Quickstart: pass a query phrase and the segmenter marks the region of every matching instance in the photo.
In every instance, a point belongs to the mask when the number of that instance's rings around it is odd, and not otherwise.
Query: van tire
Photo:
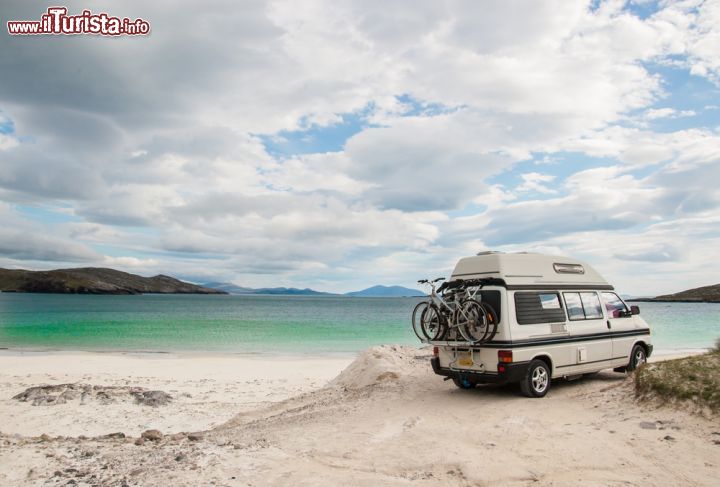
[[[453,382],[458,388],[467,390],[470,389],[474,389],[477,384],[474,382],[467,379],[453,378],[452,380]]]
[[[534,398],[540,398],[545,396],[550,388],[551,378],[551,374],[548,364],[542,360],[535,359],[530,362],[524,378],[520,383],[521,392],[527,397]]]
[[[627,372],[631,372],[635,370],[647,361],[647,353],[643,345],[637,343],[633,348],[631,353],[629,362],[626,368]]]

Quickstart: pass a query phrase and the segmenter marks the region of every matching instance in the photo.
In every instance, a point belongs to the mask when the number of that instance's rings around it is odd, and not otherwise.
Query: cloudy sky
[[[221,280],[248,286],[307,286],[326,291],[356,290],[373,284],[412,285],[417,278],[448,274],[458,258],[483,250],[538,251],[586,259],[626,294],[647,295],[720,282],[720,1],[536,1],[384,0],[222,1],[199,2],[123,1],[68,3],[71,14],[86,9],[150,21],[152,35],[129,38],[86,36],[0,36],[0,267],[40,269],[102,265],[145,275],[166,273],[194,281]],[[3,28],[7,20],[37,20],[50,3],[21,0],[3,2],[0,12]]]

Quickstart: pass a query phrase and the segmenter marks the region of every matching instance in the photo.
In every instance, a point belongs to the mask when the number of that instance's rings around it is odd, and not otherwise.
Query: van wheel
[[[463,389],[471,389],[475,388],[476,384],[476,383],[466,378],[460,379],[456,378],[452,378],[453,382],[458,388]]]
[[[635,370],[640,366],[647,362],[647,358],[645,349],[641,344],[636,344],[633,348],[631,354],[629,363],[626,369],[629,373]]]
[[[543,360],[535,359],[529,365],[524,379],[520,383],[520,387],[523,394],[528,397],[535,398],[545,397],[550,387],[551,377],[550,371],[548,366]]]

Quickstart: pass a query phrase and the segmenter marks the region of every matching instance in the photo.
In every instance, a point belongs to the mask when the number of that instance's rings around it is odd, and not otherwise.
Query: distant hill
[[[329,293],[317,291],[307,288],[303,289],[282,287],[268,288],[250,288],[239,286],[229,283],[210,282],[203,285],[206,287],[221,290],[230,294],[247,295],[333,295]]]
[[[229,294],[252,294],[255,290],[251,288],[248,288],[235,285],[231,283],[215,282],[210,282],[202,284],[203,287],[225,291]]]
[[[407,288],[400,286],[387,286],[378,285],[359,291],[346,293],[345,296],[360,297],[404,297],[425,296],[427,293],[414,289]]]
[[[720,284],[716,284],[687,290],[672,294],[658,296],[654,298],[649,298],[633,299],[633,301],[658,302],[707,302],[720,303]]]
[[[0,291],[5,292],[84,294],[140,294],[149,293],[172,294],[226,294],[224,291],[202,287],[175,279],[165,275],[159,275],[152,277],[144,277],[108,268],[81,268],[44,271],[13,270],[0,268]]]

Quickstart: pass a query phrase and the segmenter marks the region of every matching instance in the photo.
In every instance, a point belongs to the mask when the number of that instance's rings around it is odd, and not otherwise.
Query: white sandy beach
[[[600,485],[716,485],[720,474],[720,422],[674,408],[638,403],[633,397],[631,381],[624,375],[605,371],[591,378],[570,382],[557,381],[546,399],[536,400],[521,398],[513,387],[483,387],[464,392],[431,373],[426,350],[383,347],[364,352],[354,363],[351,357],[278,357],[264,356],[62,353],[0,353],[0,485],[328,485]],[[20,402],[11,398],[33,385],[76,383],[117,387],[109,399],[97,395],[53,405]],[[121,387],[142,387],[171,394],[171,403],[155,407],[137,404]],[[157,428],[164,437],[137,441],[142,431]]]
[[[228,420],[238,413],[320,388],[336,375],[352,361],[352,357],[341,358],[289,356],[210,354],[185,354],[61,352],[31,353],[0,352],[0,432],[7,434],[35,435],[94,436],[117,430],[135,436],[148,429],[158,429],[162,431],[197,431],[211,428]],[[138,406],[130,395],[107,404],[91,399],[80,405],[79,399],[66,404],[51,406],[33,406],[10,398],[31,386],[68,383],[90,384],[94,386],[135,387],[164,391],[173,397],[171,405],[160,407]]]

